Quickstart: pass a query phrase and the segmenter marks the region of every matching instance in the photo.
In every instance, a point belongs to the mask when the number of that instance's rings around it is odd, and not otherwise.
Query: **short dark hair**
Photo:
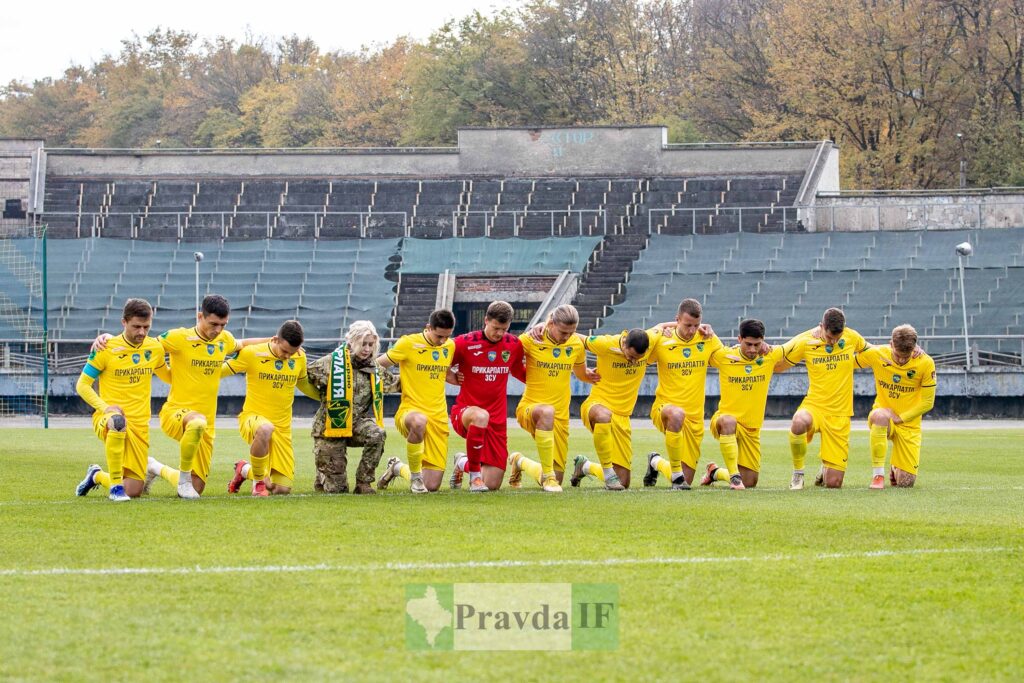
[[[230,314],[230,306],[227,299],[221,295],[215,294],[209,294],[203,298],[200,311],[204,315],[215,315],[222,318],[227,318]]]
[[[454,329],[455,325],[455,319],[454,315],[450,310],[444,309],[439,309],[431,312],[428,322],[428,326],[433,329]]]
[[[701,318],[702,314],[702,306],[696,299],[690,298],[683,299],[679,305],[677,315],[688,314],[695,318]]]
[[[643,329],[637,328],[628,330],[625,341],[627,347],[632,349],[638,353],[643,354],[648,350],[650,342],[648,335]]]
[[[508,302],[498,300],[491,303],[486,310],[485,317],[503,324],[511,321],[514,312],[512,307]]]
[[[124,304],[122,316],[123,320],[127,321],[133,318],[138,318],[147,319],[152,317],[153,313],[153,309],[151,305],[147,300],[139,298],[128,298]]]
[[[755,319],[745,319],[740,322],[739,327],[739,338],[748,338],[763,339],[765,335],[765,326],[762,321]]]
[[[301,346],[304,340],[304,333],[302,325],[296,320],[287,320],[280,327],[277,334],[278,338],[283,340],[293,347],[297,347]]]
[[[822,324],[826,331],[832,334],[840,334],[845,330],[846,324],[845,314],[839,308],[830,308],[825,311],[822,320]]]

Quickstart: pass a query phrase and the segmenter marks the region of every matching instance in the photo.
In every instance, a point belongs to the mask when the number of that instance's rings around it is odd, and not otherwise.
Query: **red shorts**
[[[486,429],[481,457],[481,464],[498,468],[502,470],[506,469],[508,457],[507,442],[507,424],[504,420],[500,422],[491,422]],[[465,409],[469,407],[456,404],[452,409],[450,415],[451,424],[455,432],[463,438],[467,437],[468,430],[463,426],[462,415]]]

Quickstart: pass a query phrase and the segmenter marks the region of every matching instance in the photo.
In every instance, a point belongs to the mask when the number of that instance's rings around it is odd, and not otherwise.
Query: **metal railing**
[[[648,224],[648,234],[661,234],[664,221],[660,221],[656,226],[654,222],[656,216],[676,217],[681,215],[683,224],[689,222],[690,234],[698,234],[698,228],[713,228],[713,217],[720,216],[737,217],[739,232],[763,232],[760,221],[773,217],[780,211],[782,217],[778,221],[781,225],[782,233],[797,230],[802,231],[803,227],[798,218],[798,208],[791,206],[762,206],[760,207],[715,207],[693,208],[674,207],[670,208],[651,208],[647,210]],[[766,232],[777,232],[775,229]]]
[[[483,217],[482,226],[485,237],[490,237],[497,219],[502,216],[511,216],[513,237],[519,237],[521,222],[530,215],[548,215],[550,223],[549,227],[551,236],[563,236],[568,234],[589,235],[595,234],[594,229],[600,222],[600,231],[596,234],[608,234],[607,211],[602,209],[575,209],[553,210],[530,209],[516,210],[452,210],[452,237],[465,236],[466,230],[470,228],[470,218],[475,215]],[[599,220],[587,225],[588,231],[584,232],[584,215],[593,215]],[[566,231],[575,214],[576,230],[572,233]],[[560,221],[557,234],[555,216],[565,217],[564,226]]]

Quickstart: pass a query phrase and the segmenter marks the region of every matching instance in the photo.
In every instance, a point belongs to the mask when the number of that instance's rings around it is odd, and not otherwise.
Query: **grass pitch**
[[[746,492],[699,488],[688,492],[640,488],[644,452],[661,449],[660,435],[650,430],[636,430],[635,489],[618,495],[602,491],[592,480],[559,496],[541,494],[531,481],[521,490],[474,496],[465,491],[413,497],[401,481],[378,497],[313,495],[309,436],[296,430],[297,496],[261,500],[225,494],[231,463],[246,451],[230,420],[222,420],[208,495],[198,502],[179,501],[164,481],[144,500],[115,505],[98,492],[79,500],[72,493],[90,462],[103,462],[101,446],[89,430],[1,430],[0,589],[6,613],[0,623],[0,679],[107,680],[141,676],[149,680],[290,679],[458,680],[463,679],[567,680],[796,679],[819,680],[1024,679],[1024,429],[987,432],[927,429],[918,489],[870,491],[866,433],[854,432],[847,489],[788,491],[789,459],[784,432],[765,432],[762,487]],[[581,582],[618,584],[621,620],[618,650],[607,652],[416,652],[405,649],[405,583],[472,582]],[[153,455],[174,466],[176,445],[153,430]],[[571,452],[593,452],[585,431],[573,430]],[[533,452],[522,432],[510,428],[511,448]],[[719,458],[716,442],[706,437],[702,462]],[[386,453],[402,454],[401,440],[391,432]],[[807,468],[817,467],[812,444]]]

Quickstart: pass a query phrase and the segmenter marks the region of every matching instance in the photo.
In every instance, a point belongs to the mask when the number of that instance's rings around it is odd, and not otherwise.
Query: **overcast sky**
[[[244,2],[209,0],[154,0],[74,1],[44,1],[40,3],[17,2],[3,7],[0,23],[4,35],[0,41],[0,85],[15,79],[27,81],[45,77],[59,77],[70,64],[88,65],[106,55],[119,53],[121,40],[135,33],[142,36],[158,26],[197,33],[201,39],[223,35],[241,40],[248,32],[258,36],[276,37],[294,34],[311,38],[325,51],[354,50],[365,44],[388,42],[401,34],[423,39],[450,18],[461,18],[475,9],[489,15],[496,8],[519,4],[514,0],[337,0],[333,2],[292,2],[257,0]]]

